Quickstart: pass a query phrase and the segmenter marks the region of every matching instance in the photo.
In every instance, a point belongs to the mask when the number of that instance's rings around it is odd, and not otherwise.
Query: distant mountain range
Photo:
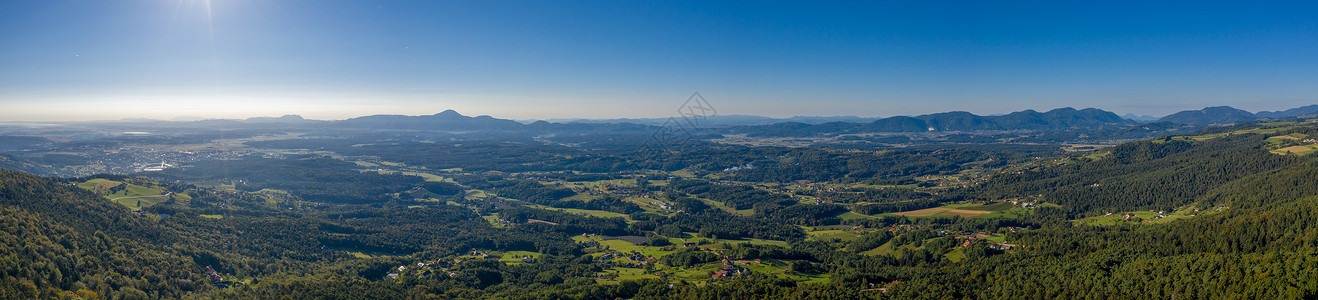
[[[1318,104],[1275,112],[1265,111],[1254,113],[1225,106],[1183,111],[1160,118],[1128,114],[1124,116],[1096,108],[1075,109],[1067,107],[1042,112],[1027,110],[1001,115],[982,116],[962,111],[945,112],[915,116],[900,116],[884,118],[869,118],[852,116],[775,118],[744,115],[713,115],[700,122],[701,129],[716,129],[722,133],[738,133],[773,136],[803,136],[807,135],[879,132],[959,132],[982,131],[1057,131],[1126,128],[1145,123],[1156,122],[1202,126],[1248,122],[1263,119],[1279,119],[1318,114]],[[452,109],[432,115],[371,115],[336,121],[310,120],[297,115],[286,115],[279,117],[255,117],[241,120],[217,119],[186,121],[167,121],[144,119],[127,119],[118,121],[77,122],[69,124],[103,124],[127,127],[162,128],[200,128],[223,129],[250,128],[275,129],[314,128],[368,130],[403,130],[460,132],[473,131],[526,131],[546,133],[565,132],[587,133],[645,131],[664,125],[671,118],[603,119],[555,119],[528,123],[482,115],[474,117],[465,116]]]
[[[1258,118],[1252,113],[1227,106],[1218,106],[1216,107],[1209,107],[1199,110],[1191,110],[1183,111],[1158,119],[1162,122],[1166,122],[1188,124],[1231,124],[1251,121]]]
[[[512,120],[498,119],[485,115],[474,117],[464,116],[453,110],[446,110],[437,114],[418,116],[392,115],[376,115],[353,118],[341,121],[331,122],[330,127],[343,128],[403,130],[432,130],[455,131],[475,131],[512,130],[524,128],[524,124]]]
[[[801,123],[783,123],[759,126],[744,126],[728,129],[733,133],[744,133],[754,135],[787,136],[798,136],[820,134],[858,133],[879,132],[923,132],[1020,130],[1053,131],[1081,129],[1108,129],[1128,127],[1139,123],[1121,117],[1111,112],[1092,108],[1078,110],[1068,107],[1056,109],[1041,113],[1034,110],[1019,111],[1004,115],[992,116],[982,116],[962,111],[947,112],[910,117],[900,116],[880,119],[866,123],[833,122],[814,125]]]
[[[1311,105],[1277,112],[1262,111],[1258,113],[1254,113],[1226,106],[1209,107],[1199,110],[1192,110],[1182,111],[1159,119],[1160,122],[1168,122],[1185,124],[1200,125],[1230,124],[1248,122],[1263,119],[1278,119],[1291,118],[1306,115],[1318,114],[1318,105]]]
[[[1159,117],[1152,116],[1148,115],[1136,115],[1132,113],[1126,113],[1128,114],[1122,115],[1122,119],[1123,118],[1139,122],[1146,122],[1155,121],[1159,119]]]
[[[708,117],[700,122],[706,126],[719,127],[761,125],[790,122],[810,124],[819,124],[833,122],[849,122],[856,123],[871,122],[880,118],[849,116],[797,116],[786,118],[776,118],[748,115],[717,115]],[[660,126],[670,118],[620,118],[618,119],[548,119],[543,121],[554,123],[625,123]]]
[[[1257,117],[1266,118],[1287,118],[1305,115],[1318,114],[1318,105],[1309,105],[1306,106],[1290,109],[1283,111],[1272,112],[1268,111],[1262,111],[1255,114]]]

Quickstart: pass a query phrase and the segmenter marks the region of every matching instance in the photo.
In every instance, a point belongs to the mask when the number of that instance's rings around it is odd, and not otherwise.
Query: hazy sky
[[[1224,104],[1252,111],[1282,109],[1318,103],[1318,8],[1310,2],[1266,3],[1217,3],[1206,1],[1155,4],[1096,1],[1074,4],[1069,1],[910,1],[812,4],[760,1],[735,2],[551,1],[385,1],[128,0],[122,1],[0,1],[0,120],[76,120],[191,116],[227,118],[295,114],[317,119],[336,119],[371,114],[431,114],[447,109],[512,119],[643,117],[670,117],[691,92],[700,91],[721,114],[894,116],[960,110],[983,114],[1070,106],[1157,115]]]

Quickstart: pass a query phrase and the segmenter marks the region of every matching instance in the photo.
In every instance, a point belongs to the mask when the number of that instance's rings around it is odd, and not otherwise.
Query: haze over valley
[[[17,1],[0,3],[0,243],[0,299],[1290,299],[1318,299],[1318,89],[1317,22],[1311,4],[866,2],[862,3],[692,2],[175,1]]]

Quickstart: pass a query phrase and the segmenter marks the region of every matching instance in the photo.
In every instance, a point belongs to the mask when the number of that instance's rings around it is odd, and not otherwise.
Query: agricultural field
[[[1306,155],[1318,151],[1318,144],[1314,145],[1304,145],[1292,146],[1273,150],[1270,152],[1277,154],[1283,154]]]
[[[990,214],[989,211],[968,210],[945,207],[938,207],[936,208],[932,208],[909,211],[892,213],[894,214],[903,216],[916,217],[947,216],[949,217],[954,216],[965,217],[967,218]]]
[[[75,185],[81,188],[95,192],[102,195],[109,200],[120,204],[135,210],[139,210],[145,207],[149,207],[169,200],[171,196],[180,201],[188,201],[191,199],[188,195],[171,193],[159,187],[151,187],[104,179],[96,178]]]
[[[1267,148],[1272,153],[1282,155],[1306,155],[1318,151],[1318,144],[1310,137],[1297,133],[1292,133],[1294,134],[1273,136],[1266,139],[1268,143]]]
[[[1259,127],[1228,132],[1224,132],[1189,136],[1180,136],[1170,137],[1170,140],[1191,141],[1204,141],[1232,135],[1247,134],[1259,134],[1268,135],[1275,134],[1280,131],[1289,129],[1296,125],[1301,125],[1297,122],[1271,122],[1269,123],[1260,123]],[[1152,142],[1158,143],[1165,142],[1163,139],[1156,139]]]
[[[950,217],[957,216],[965,218],[969,218],[980,217],[984,218],[999,217],[1015,217],[1031,213],[1031,209],[1019,206],[1010,202],[1002,201],[985,204],[952,204],[939,207],[908,211],[891,213],[889,214],[910,217]],[[1040,203],[1035,206],[1057,206],[1049,203]]]
[[[815,230],[807,232],[809,240],[832,240],[834,239],[844,241],[851,241],[857,239],[860,235],[859,233],[849,230]]]
[[[626,218],[627,214],[597,210],[590,210],[567,208],[562,208],[550,207],[542,205],[526,205],[529,207],[533,207],[546,210],[559,211],[583,215],[588,215],[596,217],[607,218],[621,217]]]
[[[1157,211],[1134,211],[1115,213],[1108,215],[1086,218],[1072,221],[1076,224],[1099,226],[1109,226],[1123,224],[1134,224],[1138,223],[1151,224],[1166,223],[1181,219],[1189,218],[1205,214],[1215,213],[1221,210],[1220,208],[1208,209],[1199,209],[1196,207],[1184,207],[1180,209],[1162,214]],[[1132,215],[1129,219],[1126,215]]]

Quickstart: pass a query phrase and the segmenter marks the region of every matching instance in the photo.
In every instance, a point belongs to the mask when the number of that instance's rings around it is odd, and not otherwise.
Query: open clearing
[[[945,206],[945,208],[949,208],[961,210],[983,211],[996,212],[1009,210],[1016,207],[1016,205],[1008,202],[995,202],[988,204],[974,204],[952,205]]]
[[[1303,145],[1299,146],[1293,146],[1279,149],[1271,151],[1272,153],[1279,154],[1285,154],[1289,153],[1299,155],[1307,154],[1317,150],[1318,145]]]
[[[959,209],[955,209],[943,207],[931,208],[911,211],[892,213],[898,215],[916,217],[925,217],[937,215],[950,216],[972,217],[989,214],[990,211],[967,210]]]
[[[159,187],[150,187],[133,184],[127,184],[123,190],[108,194],[102,195],[109,200],[121,204],[134,210],[139,210],[143,208],[152,206],[159,203],[168,201],[172,195],[181,201],[190,201],[191,197],[181,194],[172,194]],[[100,193],[105,192],[114,187],[124,183],[122,182],[97,178],[77,184],[78,187],[95,192]]]

